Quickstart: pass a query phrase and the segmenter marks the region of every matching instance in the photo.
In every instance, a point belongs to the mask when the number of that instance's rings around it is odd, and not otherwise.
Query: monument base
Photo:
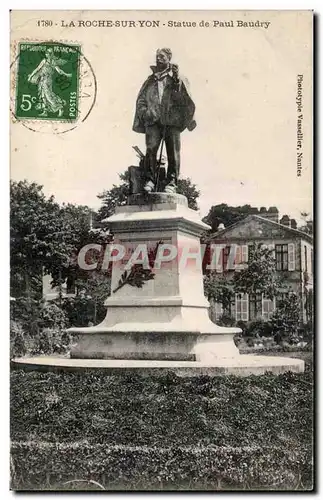
[[[149,377],[164,375],[168,372],[173,372],[176,376],[185,377],[193,377],[203,375],[213,376],[230,375],[240,376],[261,375],[267,373],[271,373],[276,375],[288,372],[300,373],[304,371],[304,361],[299,359],[256,355],[239,355],[234,358],[220,359],[214,360],[212,364],[204,364],[200,362],[189,361],[119,360],[85,359],[75,359],[46,356],[40,356],[28,358],[17,358],[12,361],[12,368],[21,369],[32,371],[53,371],[57,372],[68,371],[74,372],[95,371],[103,372],[108,375],[121,376],[132,374]]]
[[[107,315],[101,324],[90,327],[73,327],[68,330],[77,335],[77,343],[71,351],[71,357],[81,359],[157,360],[190,361],[209,363],[218,358],[231,358],[238,355],[238,350],[233,341],[234,334],[241,332],[239,328],[220,327],[211,321],[208,314],[209,303],[204,296],[201,255],[200,235],[210,227],[201,221],[198,212],[188,208],[187,198],[183,195],[156,192],[148,194],[134,194],[129,197],[127,205],[118,207],[115,213],[107,221],[114,234],[114,242],[122,249],[130,250],[129,254],[113,262],[111,285],[111,295],[106,299]],[[151,276],[148,281],[143,278],[139,284],[131,280],[131,265],[127,266],[128,261],[138,248],[142,248],[137,257],[154,252],[154,259],[149,263]],[[175,252],[171,259],[164,258],[164,251]],[[159,250],[164,260],[157,263]]]
[[[109,331],[103,328],[100,334],[97,330],[92,333],[80,334],[77,343],[71,350],[71,358],[85,359],[154,360],[197,361],[204,363],[208,363],[217,358],[233,358],[239,353],[232,339],[232,334],[226,334],[222,330],[220,335],[202,335],[196,332],[164,331],[153,330],[154,326],[160,329],[160,325],[146,325],[146,330],[141,332]],[[122,324],[117,326],[122,329]]]
[[[197,211],[189,209],[186,197],[178,194],[153,193],[149,194],[135,194],[129,197],[128,205],[117,207],[116,212],[107,221],[114,235],[114,244],[131,250],[127,256],[124,252],[122,258],[113,261],[110,297],[106,299],[107,316],[99,325],[88,327],[73,327],[68,330],[77,336],[75,344],[71,350],[71,359],[46,357],[15,360],[14,365],[31,369],[102,370],[110,374],[122,374],[130,372],[147,375],[163,373],[170,371],[182,376],[234,374],[239,375],[262,374],[266,372],[281,373],[288,371],[304,372],[304,361],[294,359],[244,355],[240,355],[233,336],[240,333],[241,329],[218,326],[211,321],[208,314],[209,303],[204,296],[200,239],[202,233],[210,228],[201,221]],[[154,256],[145,275],[141,266],[133,268],[132,256],[144,255],[144,251]],[[164,249],[174,253],[171,258],[165,258]],[[137,271],[142,273],[138,282],[134,278]],[[163,260],[158,262],[162,254]]]

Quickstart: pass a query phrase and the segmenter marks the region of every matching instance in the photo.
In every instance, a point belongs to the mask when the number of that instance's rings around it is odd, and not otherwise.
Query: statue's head
[[[45,58],[48,60],[52,60],[54,57],[53,49],[52,48],[48,48],[45,53]]]
[[[156,55],[156,64],[159,69],[163,69],[167,68],[170,62],[172,57],[172,53],[170,49],[168,48],[162,48],[157,50]]]

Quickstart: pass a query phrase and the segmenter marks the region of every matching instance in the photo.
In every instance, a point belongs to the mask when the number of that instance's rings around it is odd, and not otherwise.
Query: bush
[[[248,337],[257,337],[268,336],[272,335],[272,327],[271,323],[266,321],[260,320],[256,320],[249,323],[244,330],[244,335]]]
[[[144,377],[134,374],[127,376],[108,376],[104,373],[42,373],[17,370],[11,374],[11,435],[13,442],[12,456],[14,467],[13,487],[20,489],[36,489],[43,486],[54,487],[72,479],[95,480],[109,488],[203,488],[207,489],[244,488],[311,488],[313,392],[312,373],[238,377],[230,376],[182,378],[171,373],[156,377]]]
[[[276,309],[272,315],[271,319],[271,323],[273,331],[281,335],[288,335],[292,332],[297,332],[300,320],[300,305],[299,298],[296,294],[291,292],[287,297],[282,299],[283,300],[278,301]]]
[[[40,355],[47,354],[45,355],[56,354],[63,354],[68,352],[71,344],[71,335],[67,332],[61,330],[57,328],[45,328],[33,338],[30,348],[30,354],[35,355]]]
[[[100,323],[105,318],[106,314],[106,307],[100,303],[96,303],[94,299],[90,297],[77,296],[75,297],[64,298],[62,302],[62,308],[67,319],[69,326],[74,326],[78,327],[83,326],[88,326],[89,323],[96,324]]]
[[[12,481],[12,488],[17,490],[22,489],[34,490],[41,489],[73,489],[72,485],[63,485],[69,481],[81,480],[85,482],[84,489],[89,489],[89,482],[97,482],[106,489],[147,490],[208,490],[261,489],[310,490],[312,486],[311,458],[304,449],[290,450],[273,446],[269,447],[219,447],[215,446],[190,448],[179,446],[168,448],[137,446],[112,446],[108,444],[99,444],[93,445],[84,442],[63,444],[30,442],[26,443],[14,443],[11,450],[13,468]]]
[[[301,326],[299,329],[299,335],[308,341],[311,342],[313,341],[313,331],[314,331],[312,322],[309,322]]]
[[[11,320],[10,323],[10,358],[21,357],[25,355],[27,351],[26,335],[21,324],[17,321]]]
[[[20,323],[23,329],[28,336],[36,335],[40,328],[40,314],[41,302],[37,300],[30,298],[23,297],[19,297],[10,303],[10,315],[11,319]]]
[[[237,320],[236,326],[242,330],[242,334],[243,334],[247,327],[247,323],[241,320],[239,320],[238,322]]]
[[[52,301],[48,301],[50,302],[45,302],[41,304],[39,318],[39,324],[42,329],[46,328],[62,330],[66,328],[68,320],[65,312],[59,305]]]
[[[235,325],[235,319],[228,314],[225,313],[220,316],[220,317],[216,322],[216,324],[220,326],[224,326],[231,327]]]

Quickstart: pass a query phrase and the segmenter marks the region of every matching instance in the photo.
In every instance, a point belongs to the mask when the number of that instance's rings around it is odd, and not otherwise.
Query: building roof
[[[291,228],[267,218],[255,214],[251,214],[222,230],[213,233],[206,239],[210,240],[224,236],[228,232],[234,228],[248,221],[253,219],[258,220],[269,225],[273,225],[277,230],[277,227],[284,231],[285,231],[295,237],[301,238],[306,240],[313,244],[313,236],[296,229]]]

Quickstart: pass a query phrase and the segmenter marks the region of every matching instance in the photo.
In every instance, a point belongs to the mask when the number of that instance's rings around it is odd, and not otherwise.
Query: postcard
[[[277,11],[219,11],[15,10],[11,11],[10,70],[10,232],[11,249],[10,294],[11,425],[10,488],[16,491],[312,491],[314,487],[313,448],[314,251],[313,234],[313,10]]]

